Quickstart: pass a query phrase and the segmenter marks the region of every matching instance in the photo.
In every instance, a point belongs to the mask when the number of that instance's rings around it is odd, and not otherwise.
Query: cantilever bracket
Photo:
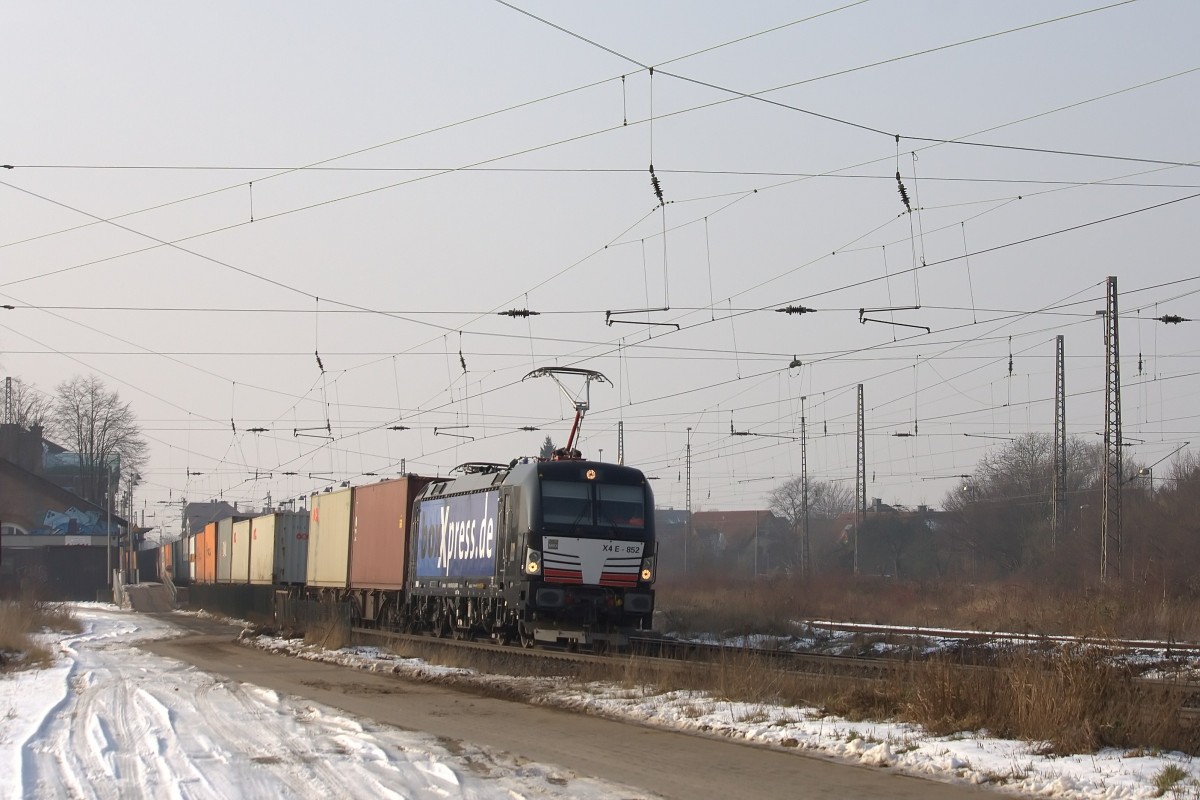
[[[923,330],[927,333],[931,333],[931,329],[926,326],[916,325],[866,317],[865,315],[869,313],[876,313],[900,311],[915,310],[919,310],[920,306],[899,307],[859,308],[859,321],[861,325],[870,322],[901,327],[913,328]]]

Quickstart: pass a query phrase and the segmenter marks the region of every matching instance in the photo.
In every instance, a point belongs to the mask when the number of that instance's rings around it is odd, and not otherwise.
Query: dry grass
[[[1176,764],[1169,764],[1154,776],[1155,797],[1160,797],[1164,795],[1169,791],[1175,793],[1176,787],[1187,778],[1188,773]]]
[[[352,642],[351,625],[340,615],[332,614],[323,619],[311,622],[304,631],[304,643],[332,650],[337,650],[349,646]]]
[[[780,671],[760,656],[748,653],[727,653],[707,675],[693,674],[688,688],[703,690],[719,698],[750,703],[820,708],[822,712],[855,720],[884,719],[916,723],[937,736],[984,729],[996,736],[1040,743],[1047,754],[1091,753],[1102,747],[1200,753],[1200,730],[1188,726],[1178,713],[1183,695],[1140,684],[1129,669],[1113,664],[1092,648],[1072,647],[1045,652],[1023,649],[1002,654],[993,668],[969,667],[947,661],[911,662],[891,676],[874,682],[835,675],[800,675]],[[652,676],[645,677],[647,684],[657,684]]]
[[[68,633],[79,632],[81,627],[68,608],[60,604],[24,600],[0,602],[0,670],[11,670],[44,667],[53,662],[53,655],[48,649],[34,641],[33,634],[48,631]]]
[[[970,667],[947,660],[908,663],[887,678],[873,681],[833,674],[803,674],[778,670],[778,663],[758,652],[725,650],[708,663],[671,663],[631,658],[585,664],[526,658],[525,654],[501,647],[449,653],[433,639],[427,644],[407,642],[397,648],[404,655],[493,674],[559,678],[581,685],[599,681],[615,685],[631,698],[678,691],[695,692],[718,700],[748,703],[760,709],[748,712],[748,720],[763,721],[768,706],[786,706],[803,713],[832,714],[854,720],[892,720],[917,723],[933,734],[945,735],[986,729],[993,735],[1038,743],[1047,754],[1088,753],[1109,746],[1131,751],[1179,751],[1200,755],[1200,729],[1187,728],[1177,712],[1183,697],[1139,684],[1130,670],[1107,662],[1094,648],[1061,648],[1045,652],[1022,648],[999,655],[993,668]],[[462,687],[484,695],[520,700],[540,694],[537,682],[525,688],[507,681],[481,682],[475,678]],[[701,716],[704,706],[698,699],[684,710],[688,716]],[[431,680],[458,683],[455,676],[440,676]]]
[[[1060,754],[1091,752],[1104,746],[1200,752],[1200,732],[1187,726],[1178,712],[1184,698],[1179,693],[1153,688],[1138,682],[1130,669],[1112,663],[1094,649],[1073,646],[1044,654],[1024,649],[1004,654],[995,669],[975,669],[940,663],[911,664],[911,675],[900,679],[905,685],[897,691],[903,705],[901,716],[938,733],[985,729],[999,736],[1045,743],[1045,751]]]
[[[1049,753],[1091,752],[1102,746],[1172,750],[1200,754],[1200,732],[1184,726],[1177,711],[1182,697],[1138,685],[1130,669],[1111,663],[1095,648],[1075,647],[1043,652],[1030,648],[997,654],[993,669],[967,668],[956,658],[913,662],[892,678],[878,682],[851,681],[830,676],[798,682],[746,657],[728,657],[711,689],[725,697],[760,703],[779,698],[802,701],[851,719],[884,718],[914,722],[940,734],[986,729],[995,735],[1043,743]],[[1200,640],[1200,603],[1190,598],[1165,599],[1142,586],[1074,591],[1016,584],[911,584],[886,580],[839,578],[803,583],[788,578],[737,585],[694,587],[668,585],[659,591],[660,630],[724,635],[801,633],[794,621],[827,619],[872,623],[1072,635],[1098,640],[1117,637]]]
[[[700,584],[661,582],[658,591],[657,630],[732,636],[754,633],[784,635],[797,634],[796,620],[815,619],[936,627],[954,627],[1042,634],[1078,635],[1093,638],[1154,638],[1166,640],[1200,640],[1200,597],[1167,597],[1147,586],[1090,587],[1069,591],[1051,584],[935,582],[911,583],[891,580],[840,576],[820,578],[805,582],[789,577],[738,583],[710,580]]]

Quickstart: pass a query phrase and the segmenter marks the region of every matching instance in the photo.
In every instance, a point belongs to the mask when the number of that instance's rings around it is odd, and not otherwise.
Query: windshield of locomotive
[[[548,527],[565,527],[572,530],[582,527],[596,527],[611,530],[615,528],[632,532],[644,530],[646,526],[645,519],[644,492],[641,486],[579,483],[547,480],[542,482],[542,502],[543,522]]]

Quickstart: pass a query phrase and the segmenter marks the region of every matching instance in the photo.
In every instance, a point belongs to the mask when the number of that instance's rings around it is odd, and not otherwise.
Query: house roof
[[[33,473],[4,458],[0,458],[0,472],[44,496],[48,496],[63,504],[62,508],[74,507],[82,511],[94,511],[104,515],[106,510],[101,506],[86,499],[70,491],[47,479]],[[118,515],[111,514],[111,520],[118,526],[127,528],[128,522]]]
[[[671,526],[676,525],[681,526],[687,524],[688,512],[683,509],[655,509],[655,516],[656,524],[663,526]]]
[[[188,502],[185,508],[185,513],[188,525],[188,531],[193,534],[202,530],[207,524],[238,515],[237,508],[224,501],[209,501],[205,502]]]
[[[693,528],[698,531],[705,530],[714,532],[723,536],[726,541],[747,540],[757,534],[761,535],[787,532],[788,528],[786,521],[768,510],[747,510],[745,511],[719,511],[699,512],[693,513]]]

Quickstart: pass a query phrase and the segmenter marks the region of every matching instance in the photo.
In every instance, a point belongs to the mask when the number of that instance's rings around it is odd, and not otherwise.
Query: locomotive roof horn
[[[590,406],[590,382],[596,381],[612,385],[610,380],[600,372],[581,368],[563,367],[542,367],[534,370],[527,374],[522,380],[539,377],[551,377],[573,404],[576,412],[570,435],[565,447],[560,450],[569,457],[579,458],[577,454],[572,457],[574,442],[583,418]],[[579,399],[569,391],[559,378],[560,375],[584,377],[583,400]]]

